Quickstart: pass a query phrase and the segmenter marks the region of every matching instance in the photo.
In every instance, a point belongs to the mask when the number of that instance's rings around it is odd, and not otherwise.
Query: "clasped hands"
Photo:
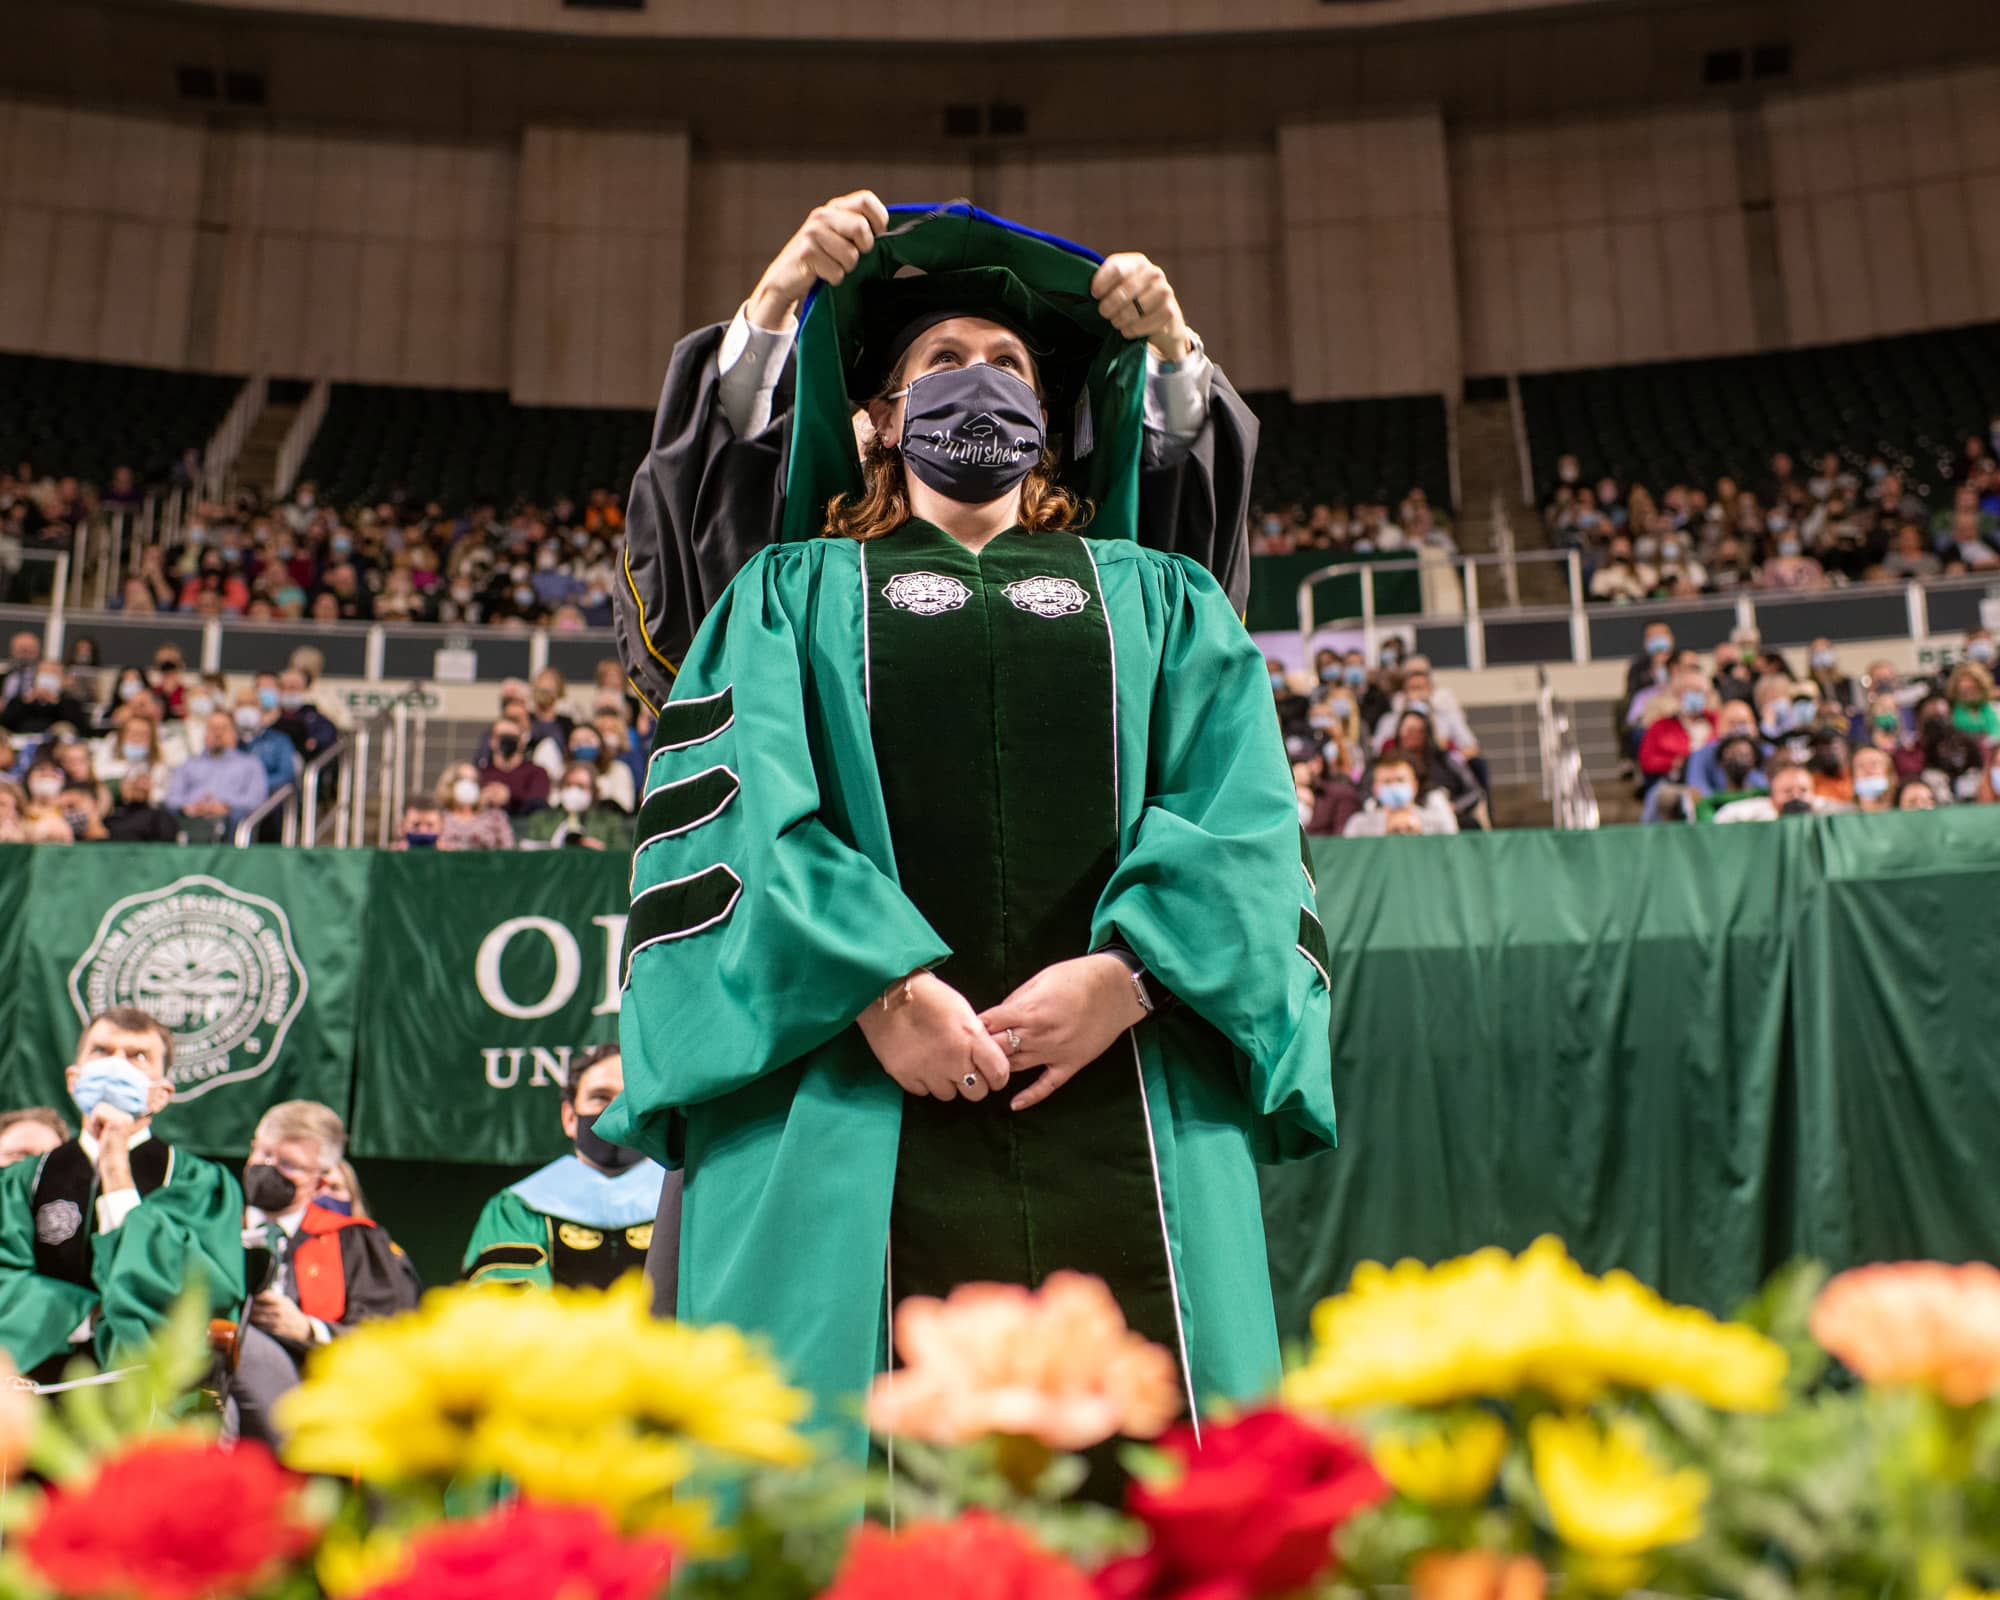
[[[946,1100],[961,1097],[974,1102],[1006,1089],[1015,1073],[1039,1070],[1040,1076],[1010,1100],[1012,1110],[1026,1110],[1051,1096],[1145,1015],[1125,964],[1112,954],[1093,954],[1048,966],[990,1009],[977,1013],[961,993],[930,972],[917,973],[909,982],[907,1000],[901,983],[891,989],[886,1007],[876,1002],[856,1020],[885,1071],[908,1093]]]

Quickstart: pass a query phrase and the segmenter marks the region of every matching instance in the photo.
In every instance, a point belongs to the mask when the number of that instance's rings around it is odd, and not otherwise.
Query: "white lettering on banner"
[[[543,1087],[552,1084],[558,1087],[567,1086],[572,1052],[572,1047],[564,1044],[552,1052],[541,1046],[530,1047],[530,1057],[532,1068],[530,1087]]]
[[[490,1087],[497,1089],[513,1088],[519,1080],[521,1059],[524,1053],[524,1047],[517,1047],[487,1048],[482,1050],[485,1066],[485,1078]],[[507,1058],[504,1076],[501,1069],[501,1059],[503,1055]]]
[[[566,926],[548,917],[528,916],[510,919],[497,926],[482,941],[475,960],[475,977],[479,992],[491,1009],[516,1020],[530,1020],[554,1014],[571,1000],[581,979],[581,953],[576,940]],[[555,956],[556,968],[547,993],[538,1001],[524,1006],[506,992],[501,979],[501,965],[506,949],[514,937],[533,930],[548,939]]]
[[[619,967],[628,919],[627,913],[598,915],[591,920],[605,933],[604,990],[599,1003],[593,1007],[592,1015],[616,1015],[620,1009]]]

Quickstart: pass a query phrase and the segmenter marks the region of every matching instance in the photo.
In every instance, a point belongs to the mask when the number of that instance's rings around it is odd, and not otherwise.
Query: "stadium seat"
[[[1447,421],[1443,398],[1433,395],[1350,401],[1296,402],[1280,391],[1260,391],[1243,396],[1260,420],[1261,434],[1252,490],[1253,501],[1260,505],[1373,502],[1395,503],[1414,486],[1421,486],[1434,506],[1447,507],[1451,500]]]
[[[0,457],[9,471],[21,460],[31,461],[38,471],[104,484],[117,466],[129,466],[143,485],[161,481],[185,449],[205,447],[243,385],[243,378],[17,354],[0,354]]]

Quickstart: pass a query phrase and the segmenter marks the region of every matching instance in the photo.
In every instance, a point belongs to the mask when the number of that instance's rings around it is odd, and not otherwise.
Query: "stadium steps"
[[[1516,551],[1547,549],[1550,544],[1537,512],[1520,504],[1520,465],[1511,403],[1505,398],[1466,401],[1459,409],[1457,423],[1462,507],[1456,534],[1461,548],[1467,555],[1492,553],[1498,546],[1493,510],[1496,499],[1506,507],[1514,529]],[[1519,598],[1522,606],[1559,605],[1567,601],[1567,584],[1560,569],[1549,563],[1536,562],[1518,566]],[[1507,604],[1504,580],[1497,567],[1480,572],[1482,609],[1500,610]]]
[[[300,409],[297,404],[267,403],[248,432],[233,469],[236,484],[252,487],[263,493],[272,494],[278,492],[275,481],[280,451]]]

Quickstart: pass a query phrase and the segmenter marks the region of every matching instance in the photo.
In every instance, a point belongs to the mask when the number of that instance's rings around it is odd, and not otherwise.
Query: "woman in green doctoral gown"
[[[635,484],[621,638],[635,686],[670,674],[658,573],[696,570],[733,531],[704,526],[704,514],[776,529],[721,592],[670,680],[638,818],[621,1021],[627,1087],[599,1131],[685,1168],[678,1311],[764,1335],[833,1424],[852,1428],[853,1402],[885,1360],[891,1305],[978,1279],[1036,1284],[1065,1267],[1103,1276],[1133,1326],[1177,1355],[1193,1409],[1268,1389],[1279,1364],[1254,1164],[1315,1153],[1334,1142],[1325,946],[1265,665],[1208,565],[1235,572],[1253,426],[1199,347],[1159,269],[1138,255],[1099,258],[958,205],[900,226],[865,192],[817,209],[695,374],[677,351],[653,456]],[[782,505],[759,508],[732,450],[777,433]],[[817,282],[788,359],[793,306]]]

